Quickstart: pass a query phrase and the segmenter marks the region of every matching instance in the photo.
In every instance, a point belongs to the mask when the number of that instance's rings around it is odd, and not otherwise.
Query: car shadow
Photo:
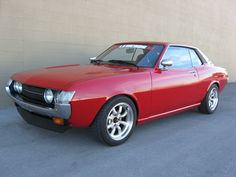
[[[189,110],[189,111],[170,116],[164,118],[153,120],[137,126],[135,130],[128,143],[133,143],[137,142],[141,139],[147,137],[151,135],[155,135],[158,140],[158,138],[162,139],[167,135],[163,136],[163,132],[164,132],[170,136],[175,133],[184,129],[188,129],[199,124],[199,123],[207,121],[207,118],[212,117],[211,115],[207,115],[201,114],[196,110]],[[93,133],[90,128],[80,129],[81,128],[75,129],[70,129],[64,133],[58,133],[47,130],[43,130],[40,128],[36,128],[33,133],[40,133],[45,132],[45,136],[52,136],[60,142],[76,146],[86,146],[84,147],[92,146],[95,148],[102,147],[107,146],[100,142]]]

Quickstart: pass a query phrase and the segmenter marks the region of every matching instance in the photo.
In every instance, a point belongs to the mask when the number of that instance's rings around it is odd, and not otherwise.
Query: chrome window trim
[[[168,44],[168,45],[163,55],[162,56],[162,57],[158,63],[158,66],[156,66],[160,69],[161,69],[160,64],[161,66],[161,61],[162,61],[167,51],[170,47],[180,47],[187,48],[195,50],[200,53],[201,57],[203,57],[203,58],[206,62],[207,64],[212,65],[213,65],[212,61],[198,48],[190,45],[185,45],[176,43],[176,44],[174,43],[172,44]],[[204,66],[204,61],[203,64]]]
[[[201,57],[203,57],[203,58],[206,62],[207,64],[212,65],[213,65],[212,61],[198,48],[190,45],[174,44],[171,44],[167,47],[172,46],[184,47],[188,48],[193,49],[200,53]]]

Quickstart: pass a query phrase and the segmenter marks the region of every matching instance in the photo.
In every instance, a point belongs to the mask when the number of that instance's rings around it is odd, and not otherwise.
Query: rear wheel
[[[125,142],[129,137],[132,133],[134,126],[135,128],[137,113],[136,108],[132,100],[131,100],[127,97],[123,96],[119,96],[114,98],[104,105],[95,120],[92,127],[96,135],[97,135],[99,139],[107,144],[112,145],[112,146],[121,144]]]
[[[210,88],[207,94],[199,107],[200,112],[204,113],[209,114],[213,113],[216,109],[218,105],[219,99],[219,90],[217,85],[213,84]]]

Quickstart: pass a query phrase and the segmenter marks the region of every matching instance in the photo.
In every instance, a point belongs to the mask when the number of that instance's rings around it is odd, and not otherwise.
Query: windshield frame
[[[119,48],[119,46],[126,45],[141,45],[139,46],[146,45],[148,47],[153,47],[149,52],[153,50],[157,47],[162,47],[159,54],[155,60],[155,61],[152,66],[148,66],[136,65],[136,67],[149,68],[155,68],[156,64],[162,55],[164,51],[165,47],[165,45],[163,44],[154,44],[138,43],[117,43],[119,44],[115,44],[111,46],[104,51],[96,57],[97,58],[95,59],[100,61],[99,64],[103,64],[120,65],[124,65],[126,64],[124,62],[123,64],[116,62],[118,63],[112,63],[108,61],[103,61],[102,58],[106,56],[108,54],[113,50],[116,48]],[[125,66],[133,66],[131,65],[127,65]],[[137,48],[134,49],[137,50]],[[134,55],[136,53],[132,54]],[[133,55],[132,57],[133,59]]]

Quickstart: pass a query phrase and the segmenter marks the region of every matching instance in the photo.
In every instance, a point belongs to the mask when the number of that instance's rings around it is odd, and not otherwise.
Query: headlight
[[[52,103],[53,99],[54,99],[54,95],[51,89],[46,89],[48,90],[45,90],[44,94],[44,98],[45,102],[49,104]]]
[[[72,100],[72,96],[73,97],[75,92],[73,91],[60,91],[62,92],[58,92],[55,99],[55,102],[61,104],[67,104]]]
[[[15,81],[13,87],[16,92],[21,93],[22,91],[22,84],[19,82]]]

